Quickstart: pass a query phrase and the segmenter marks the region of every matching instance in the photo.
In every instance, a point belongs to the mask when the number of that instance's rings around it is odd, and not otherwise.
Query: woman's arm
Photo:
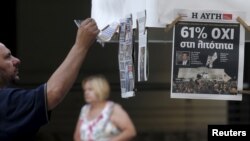
[[[80,136],[80,129],[82,122],[83,121],[79,118],[75,129],[74,136],[74,141],[81,141]]]
[[[113,112],[111,116],[111,120],[121,131],[121,133],[116,136],[111,140],[114,141],[128,141],[132,139],[132,138],[136,136],[136,131],[134,126],[128,114],[127,113],[120,105],[116,104],[115,104]]]

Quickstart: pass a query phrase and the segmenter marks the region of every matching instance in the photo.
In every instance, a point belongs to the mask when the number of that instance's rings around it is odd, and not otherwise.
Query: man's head
[[[188,60],[189,56],[187,52],[182,52],[182,60]]]
[[[19,80],[18,71],[18,67],[20,63],[20,60],[12,55],[10,51],[5,45],[0,42],[0,88],[3,87],[4,87],[10,83],[10,82],[14,81]]]

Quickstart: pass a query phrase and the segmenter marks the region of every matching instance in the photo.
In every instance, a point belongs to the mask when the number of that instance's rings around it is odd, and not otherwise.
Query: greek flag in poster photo
[[[185,10],[181,10],[176,10],[176,15],[179,15],[183,18],[175,24],[173,35],[172,67],[171,80],[171,98],[203,99],[226,100],[242,100],[242,95],[237,92],[243,89],[244,52],[245,32],[244,28],[235,20],[239,16],[244,17],[244,12],[216,11],[195,11]]]

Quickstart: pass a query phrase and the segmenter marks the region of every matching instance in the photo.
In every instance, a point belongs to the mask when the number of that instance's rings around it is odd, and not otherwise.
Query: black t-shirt
[[[23,140],[27,141],[32,140],[37,132],[41,126],[46,124],[49,120],[47,106],[47,96],[46,83],[34,89],[26,90],[18,88],[8,88],[0,89],[0,141],[6,141]]]

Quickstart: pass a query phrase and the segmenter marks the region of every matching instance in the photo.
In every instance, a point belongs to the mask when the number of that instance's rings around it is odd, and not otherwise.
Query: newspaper
[[[110,41],[114,35],[114,34],[118,32],[119,24],[121,23],[117,22],[114,22],[101,29],[97,37],[97,42],[101,44],[102,46],[103,48],[105,44],[105,42],[106,42]],[[82,24],[80,23],[84,20],[79,20],[75,19],[74,22],[78,28],[80,28],[78,27]]]
[[[121,19],[120,24],[120,30],[119,47],[118,60],[119,60],[120,80],[121,89],[122,95],[121,93],[122,98],[127,98],[131,97],[135,95],[134,92],[135,81],[134,78],[134,68],[132,55],[133,47],[133,36],[132,21],[132,17],[131,15],[124,19]]]
[[[242,95],[236,92],[243,89],[244,52],[245,30],[235,19],[239,16],[244,17],[244,12],[219,11],[209,10],[210,11],[188,10],[182,9],[176,11],[176,15],[179,15],[183,18],[174,26],[172,61],[172,69],[171,98],[207,99],[224,100],[242,100]]]
[[[141,12],[139,12],[137,13],[138,35],[138,41],[139,39],[138,46],[138,81],[147,81],[148,79],[148,68],[149,70],[148,63],[148,57],[147,40],[147,30],[145,26],[146,22],[146,12],[145,10]]]

